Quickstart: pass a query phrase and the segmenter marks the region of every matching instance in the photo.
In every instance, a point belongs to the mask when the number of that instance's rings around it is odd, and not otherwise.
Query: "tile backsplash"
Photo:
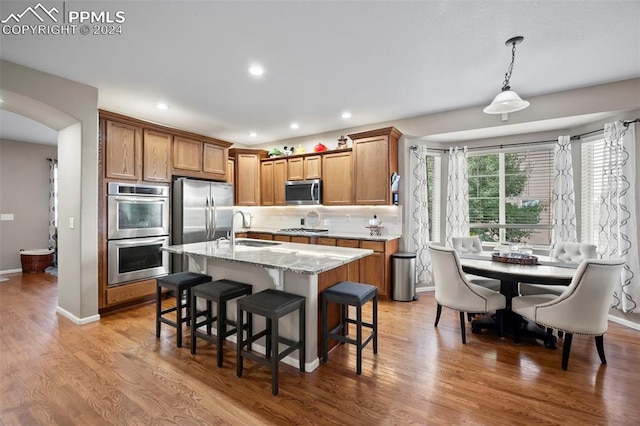
[[[375,214],[385,227],[381,230],[383,235],[391,234],[398,235],[402,234],[402,206],[279,206],[277,207],[240,207],[236,208],[252,215],[252,228],[274,228],[278,229],[300,227],[302,218],[306,221],[304,227],[312,227],[307,222],[307,214],[311,211],[317,211],[320,217],[320,223],[317,228],[328,229],[333,232],[344,232],[368,235],[370,230],[366,227]]]

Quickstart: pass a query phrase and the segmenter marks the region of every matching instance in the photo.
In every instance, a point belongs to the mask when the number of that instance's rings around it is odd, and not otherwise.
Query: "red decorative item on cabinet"
[[[327,151],[327,147],[321,143],[318,143],[314,148],[314,152],[322,152]]]

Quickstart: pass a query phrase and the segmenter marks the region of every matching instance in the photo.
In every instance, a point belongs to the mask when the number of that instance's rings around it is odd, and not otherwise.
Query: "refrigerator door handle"
[[[215,235],[217,227],[217,207],[215,199],[215,196],[211,195],[211,202],[213,210],[212,219],[213,219],[212,224],[212,237],[215,237]]]
[[[205,199],[205,210],[204,208],[205,214],[205,231],[206,239],[209,240],[210,238],[210,220],[209,203],[209,199],[208,195]]]

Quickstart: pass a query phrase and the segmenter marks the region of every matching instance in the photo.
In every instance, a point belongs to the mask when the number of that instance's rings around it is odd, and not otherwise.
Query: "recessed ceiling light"
[[[250,132],[249,135],[251,137],[256,137],[257,135],[257,133],[255,132]]]
[[[351,118],[351,113],[347,111],[346,111],[344,112],[343,112],[341,116],[342,116],[343,119],[347,119]]]
[[[167,110],[169,108],[167,104],[162,102],[160,102],[156,104],[156,108],[160,109],[161,110]]]
[[[299,124],[294,122],[292,124],[291,122],[290,128],[293,129],[297,129],[299,128]]]
[[[249,69],[250,74],[254,75],[255,76],[259,76],[263,75],[264,71],[262,67],[258,65],[251,65]]]

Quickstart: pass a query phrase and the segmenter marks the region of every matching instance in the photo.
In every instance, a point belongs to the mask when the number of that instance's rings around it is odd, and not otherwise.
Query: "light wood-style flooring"
[[[500,339],[490,331],[472,335],[468,326],[467,345],[461,344],[458,314],[445,308],[438,328],[434,328],[435,302],[431,293],[422,293],[416,303],[380,302],[379,352],[376,357],[369,346],[364,352],[362,376],[355,375],[355,351],[352,345],[338,346],[330,355],[329,362],[313,372],[304,374],[287,365],[281,366],[279,396],[272,395],[268,369],[246,360],[244,378],[236,378],[235,345],[227,344],[223,369],[216,368],[215,347],[199,340],[199,353],[192,357],[187,346],[175,348],[175,330],[164,326],[161,339],[155,339],[153,303],[101,317],[100,321],[79,327],[57,313],[56,277],[44,274],[9,274],[10,281],[0,283],[0,425],[56,424],[61,425],[263,425],[324,424],[347,425],[453,424],[528,424],[640,425],[640,333],[611,322],[604,342],[609,365],[600,365],[593,339],[575,335],[568,372],[560,369],[561,350],[546,350],[540,342],[525,340],[517,346],[508,338]]]

